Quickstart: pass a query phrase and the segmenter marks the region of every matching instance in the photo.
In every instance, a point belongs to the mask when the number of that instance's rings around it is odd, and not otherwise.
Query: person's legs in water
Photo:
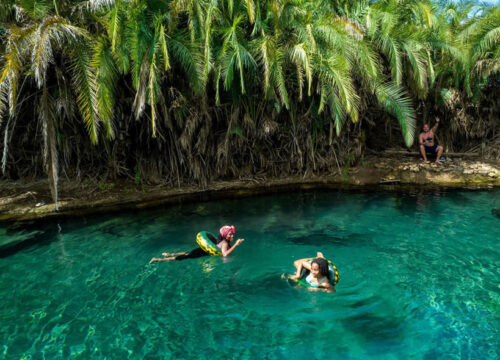
[[[194,249],[188,253],[181,254],[174,257],[173,256],[173,260],[181,260],[197,258],[205,256],[206,256],[210,255],[204,251],[204,250],[200,248],[196,248]]]
[[[164,252],[163,254],[162,252],[162,256],[165,257],[174,257],[176,256],[189,254],[189,252],[185,252],[171,253]]]
[[[164,258],[155,258],[151,259],[150,263],[168,261],[181,260],[197,258],[205,256],[206,256],[210,255],[203,250],[204,249],[199,248],[195,248],[189,252],[173,253],[163,253]]]

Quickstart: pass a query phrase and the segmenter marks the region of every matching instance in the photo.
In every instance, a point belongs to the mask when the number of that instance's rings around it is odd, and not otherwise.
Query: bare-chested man
[[[440,159],[443,152],[443,147],[439,145],[435,144],[434,136],[437,130],[439,123],[440,119],[436,116],[435,119],[436,123],[431,130],[428,124],[424,124],[423,128],[423,132],[419,135],[420,152],[423,157],[424,161],[427,161],[427,153],[437,153],[436,159],[436,163],[440,163]]]

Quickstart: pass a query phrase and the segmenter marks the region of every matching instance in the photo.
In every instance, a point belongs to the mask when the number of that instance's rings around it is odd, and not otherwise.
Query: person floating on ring
[[[325,259],[322,253],[318,252],[316,258],[307,258],[296,260],[294,264],[296,271],[295,275],[290,275],[289,278],[293,280],[297,280],[300,284],[309,288],[318,290],[323,289],[329,292],[334,292],[336,291],[334,286],[338,280],[338,273],[333,265],[329,261]]]
[[[215,243],[215,244],[220,251],[221,255],[225,257],[231,255],[237,246],[238,247],[245,239],[238,239],[231,247],[231,243],[234,239],[235,231],[235,225],[225,225],[220,228],[219,234],[216,238],[209,233],[203,232],[209,235],[211,241]],[[153,258],[150,260],[150,264],[156,262],[180,260],[191,259],[206,256],[212,255],[200,247],[194,249],[189,252],[169,253],[162,253],[163,258]]]

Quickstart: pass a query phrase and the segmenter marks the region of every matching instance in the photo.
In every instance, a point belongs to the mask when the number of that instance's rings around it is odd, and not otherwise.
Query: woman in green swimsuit
[[[317,289],[321,288],[329,292],[335,292],[335,289],[331,282],[329,270],[329,265],[327,260],[326,260],[321,252],[318,252],[316,258],[306,258],[297,260],[293,263],[296,269],[296,274],[289,277],[292,279],[299,280],[301,277],[303,269],[309,270],[310,273],[307,276],[305,280],[310,288]]]

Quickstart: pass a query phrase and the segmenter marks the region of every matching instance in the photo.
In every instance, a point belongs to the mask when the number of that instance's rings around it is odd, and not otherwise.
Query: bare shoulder
[[[222,249],[226,248],[228,247],[228,243],[227,240],[224,240],[220,241],[217,245]]]

